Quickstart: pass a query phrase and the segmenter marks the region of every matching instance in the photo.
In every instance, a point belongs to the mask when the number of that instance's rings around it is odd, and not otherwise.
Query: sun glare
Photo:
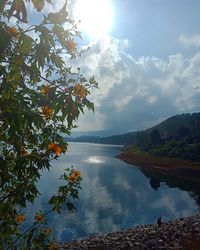
[[[84,32],[91,38],[96,39],[101,38],[109,33],[110,30],[112,25],[113,14],[112,9],[111,0],[78,0],[75,6],[74,15],[75,20],[80,20],[81,22],[79,28]]]

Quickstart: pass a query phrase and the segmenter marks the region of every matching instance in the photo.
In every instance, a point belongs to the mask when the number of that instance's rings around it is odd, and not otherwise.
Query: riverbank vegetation
[[[172,117],[158,125],[148,130],[139,132],[134,139],[132,145],[126,146],[119,156],[119,158],[129,163],[140,166],[147,166],[159,169],[165,171],[187,175],[191,176],[200,173],[200,113],[196,113],[192,114],[189,114]]]
[[[141,166],[145,167],[146,166],[164,170],[169,171],[177,171],[189,169],[195,171],[199,171],[200,173],[200,163],[196,162],[192,162],[184,159],[176,158],[162,157],[150,154],[150,153],[142,151],[142,150],[132,145],[123,149],[120,155],[116,156],[119,158],[129,163],[133,164],[137,166]]]

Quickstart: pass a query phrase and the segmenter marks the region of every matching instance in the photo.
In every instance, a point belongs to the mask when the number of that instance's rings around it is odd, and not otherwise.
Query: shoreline
[[[199,213],[195,215],[177,219],[171,220],[167,222],[163,222],[160,226],[156,224],[151,224],[138,226],[121,231],[110,233],[103,235],[98,235],[71,241],[61,244],[59,249],[63,250],[67,249],[76,250],[80,249],[103,250],[120,250],[124,249],[136,250],[163,249],[167,250],[171,249],[194,250],[198,250],[200,246],[200,215]]]
[[[115,232],[111,232],[106,234],[99,234],[92,236],[90,236],[75,240],[71,240],[60,244],[59,249],[64,250],[68,249],[73,250],[83,249],[100,250],[124,250],[128,249],[133,250],[152,250],[150,249],[159,250],[163,249],[166,250],[190,250],[188,249],[196,250],[200,250],[200,211],[197,214],[167,221],[163,221],[161,225],[156,224],[150,224],[140,225],[130,228]],[[164,178],[171,177],[175,177],[179,178],[185,182],[189,180],[195,185],[200,182],[200,163],[193,163],[183,160],[163,157],[156,157],[142,152],[137,149],[129,147],[128,151],[122,151],[120,155],[116,156],[119,159],[141,168],[141,170],[151,178],[161,174]]]
[[[145,152],[143,152],[133,146],[129,146],[128,148],[124,150],[118,155],[115,157],[129,164],[137,166],[144,170],[161,173],[161,174],[172,175],[172,174],[178,177],[185,177],[194,179],[199,182],[200,180],[200,162],[192,162],[182,159],[177,158],[161,157],[153,155],[151,155]]]

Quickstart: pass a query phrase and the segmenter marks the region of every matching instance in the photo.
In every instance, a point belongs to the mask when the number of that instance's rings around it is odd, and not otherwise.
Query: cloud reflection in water
[[[194,200],[183,186],[171,188],[162,181],[156,189],[151,187],[149,183],[150,177],[143,174],[139,168],[131,166],[115,158],[119,151],[116,147],[109,147],[105,145],[83,144],[75,143],[70,145],[69,155],[61,157],[58,161],[55,161],[55,166],[50,173],[44,174],[41,179],[40,186],[40,191],[43,195],[38,200],[33,207],[29,209],[29,217],[33,217],[35,211],[46,209],[45,204],[47,197],[54,193],[58,184],[57,179],[66,167],[66,164],[77,166],[83,175],[82,189],[79,200],[74,203],[77,208],[78,212],[73,215],[65,210],[62,211],[60,216],[53,213],[49,221],[54,228],[56,224],[56,237],[61,241],[65,241],[69,239],[78,238],[98,233],[105,233],[123,229],[143,223],[153,223],[161,215],[167,220],[196,213],[198,211],[198,207]]]

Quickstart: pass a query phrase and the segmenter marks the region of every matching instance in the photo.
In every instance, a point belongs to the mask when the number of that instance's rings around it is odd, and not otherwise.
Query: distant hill
[[[171,137],[176,136],[181,133],[181,129],[184,134],[184,130],[189,133],[191,137],[199,137],[200,135],[200,112],[196,113],[194,113],[190,114],[190,113],[173,116],[167,119],[155,126],[145,130],[127,133],[126,134],[116,135],[105,137],[86,136],[82,136],[74,138],[68,137],[66,139],[67,141],[82,142],[88,142],[108,144],[115,144],[124,145],[135,144],[139,145],[144,143],[145,140],[149,139],[149,137],[152,131],[157,130],[158,130],[159,133],[161,137]]]
[[[190,114],[190,113],[178,115],[171,117],[167,119],[155,126],[145,130],[133,132],[128,133],[119,135],[115,135],[107,137],[83,136],[75,138],[70,137],[66,138],[67,141],[80,142],[86,142],[107,144],[126,145],[133,145],[144,151],[154,155],[163,156],[174,157],[181,158],[189,160],[200,161],[200,112]]]
[[[178,130],[182,127],[185,127],[189,129],[192,136],[200,135],[200,112],[196,113],[194,113],[190,114],[190,113],[173,116],[165,120],[159,124],[145,131],[148,131],[154,129],[158,129],[161,135],[166,136],[171,136],[177,134]]]
[[[84,142],[97,143],[100,139],[100,137],[96,136],[87,136],[83,135],[85,136],[74,137],[76,138],[70,137],[66,137],[66,141],[71,142]]]
[[[135,133],[136,134],[139,132],[135,132],[131,133],[124,134],[118,135],[116,135],[105,137],[86,136],[74,137],[76,138],[70,137],[66,137],[66,141],[69,142],[84,142],[97,143],[108,144],[125,145],[132,144],[133,141],[135,137]]]

